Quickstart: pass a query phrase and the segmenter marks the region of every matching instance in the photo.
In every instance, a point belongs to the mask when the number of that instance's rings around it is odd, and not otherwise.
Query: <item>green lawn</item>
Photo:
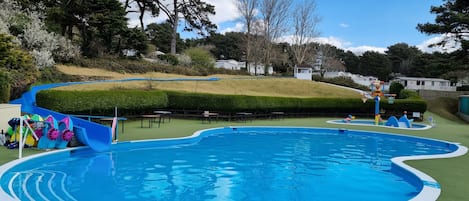
[[[211,124],[203,123],[199,120],[192,120],[172,119],[170,123],[161,124],[161,127],[145,128],[140,128],[140,120],[132,120],[125,122],[125,128],[124,132],[119,133],[119,141],[178,137],[187,136],[198,130],[208,128],[230,126],[299,126],[326,127],[356,129],[413,135],[438,139],[461,143],[462,145],[469,146],[469,125],[460,121],[451,121],[426,111],[425,116],[433,115],[437,126],[429,130],[421,131],[409,131],[396,129],[362,126],[338,125],[325,123],[332,118],[287,118],[279,120],[255,120],[251,122],[229,122],[225,121],[213,122]],[[439,200],[444,201],[468,200],[469,194],[467,181],[469,181],[469,172],[467,171],[469,164],[469,154],[460,157],[449,159],[441,159],[414,161],[408,161],[409,164],[421,170],[435,178],[441,184],[442,192]],[[0,165],[14,159],[18,156],[18,150],[9,150],[5,148],[0,148]],[[26,155],[42,152],[34,149],[26,149],[25,154]],[[144,127],[148,123],[144,121]]]

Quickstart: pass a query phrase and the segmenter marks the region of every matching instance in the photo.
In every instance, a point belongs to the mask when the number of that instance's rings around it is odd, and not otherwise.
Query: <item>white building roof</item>
[[[436,81],[449,82],[449,80],[447,80],[439,78],[430,78],[414,77],[396,77],[396,79],[403,80],[407,80],[412,81],[416,80],[423,81]]]

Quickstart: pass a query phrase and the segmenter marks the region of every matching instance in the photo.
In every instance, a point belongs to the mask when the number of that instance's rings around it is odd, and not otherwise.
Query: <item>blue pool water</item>
[[[215,128],[203,133],[199,137],[176,140],[167,140],[120,143],[113,146],[111,152],[95,153],[86,148],[62,152],[32,159],[13,167],[1,176],[1,187],[8,194],[21,200],[114,200],[188,200],[193,201],[204,200],[263,200],[267,201],[304,200],[355,200],[363,201],[370,200],[391,201],[409,200],[421,191],[422,185],[413,175],[397,174],[392,170],[390,158],[398,156],[439,154],[452,152],[456,149],[454,145],[443,142],[422,139],[363,132],[332,129],[298,128],[246,128]]]

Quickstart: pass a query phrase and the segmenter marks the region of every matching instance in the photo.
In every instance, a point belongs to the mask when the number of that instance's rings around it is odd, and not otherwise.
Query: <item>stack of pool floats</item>
[[[35,114],[31,116],[27,115],[23,116],[24,121],[22,130],[20,127],[20,118],[15,118],[11,119],[8,123],[10,127],[8,128],[7,133],[6,140],[4,144],[7,147],[11,149],[18,148],[19,144],[19,136],[25,136],[25,147],[32,147],[36,146],[40,149],[61,149],[66,148],[68,144],[72,139],[74,135],[73,130],[73,123],[70,117],[67,116],[58,122],[54,117],[50,115],[44,118],[39,115]],[[20,130],[24,133],[20,135]]]

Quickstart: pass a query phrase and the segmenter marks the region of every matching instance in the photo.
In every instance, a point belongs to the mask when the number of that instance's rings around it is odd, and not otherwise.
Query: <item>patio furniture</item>
[[[158,128],[160,128],[160,125],[162,120],[162,116],[160,115],[154,115],[150,114],[152,115],[140,115],[139,117],[141,121],[141,128],[143,128],[143,122],[146,118],[148,121],[148,128],[152,128],[153,127],[153,123],[159,122],[158,123]],[[157,120],[158,118],[158,122]]]
[[[168,118],[168,122],[172,121],[171,120],[172,112],[170,111],[161,110],[157,110],[153,112],[154,114],[159,115],[160,115],[161,121],[163,123],[165,123],[165,118]]]
[[[212,120],[212,118],[215,118],[216,122],[218,122],[218,118],[219,114],[217,113],[212,113],[208,111],[204,111],[202,114],[202,123],[204,123],[206,121],[210,124]]]

